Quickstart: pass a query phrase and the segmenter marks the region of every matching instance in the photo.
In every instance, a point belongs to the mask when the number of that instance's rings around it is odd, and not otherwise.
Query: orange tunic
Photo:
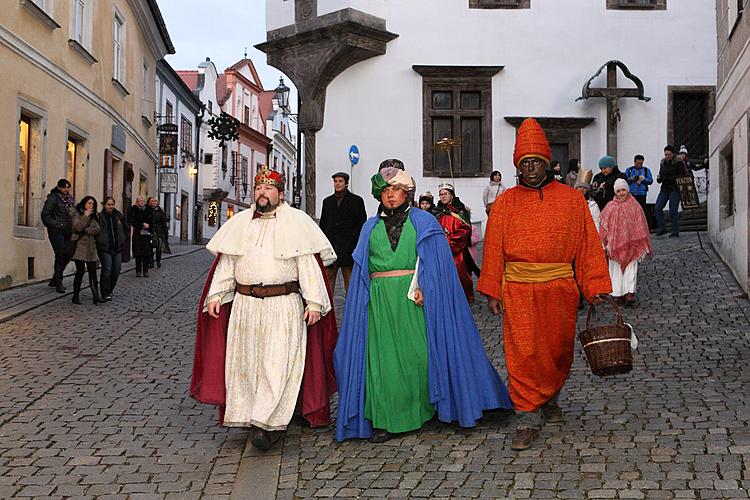
[[[611,292],[608,264],[586,202],[579,192],[559,182],[552,182],[539,189],[517,186],[504,192],[492,206],[485,235],[481,276],[476,287],[479,292],[502,301],[504,308],[504,347],[509,378],[509,391],[515,409],[528,412],[536,410],[548,401],[562,388],[572,366],[579,288],[589,302],[596,295]],[[501,282],[506,262],[549,263],[572,263],[576,278],[562,278],[540,283]]]

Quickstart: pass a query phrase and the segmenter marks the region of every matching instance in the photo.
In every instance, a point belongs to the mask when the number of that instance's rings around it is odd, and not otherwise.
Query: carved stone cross
[[[576,101],[593,97],[600,97],[606,99],[607,109],[607,154],[617,159],[617,123],[621,118],[618,102],[620,98],[632,97],[646,102],[650,101],[650,97],[645,97],[643,83],[639,78],[632,74],[624,63],[616,60],[612,60],[601,66],[595,74],[584,85],[581,96]],[[628,79],[634,83],[637,88],[617,88],[617,70],[618,66]],[[607,67],[607,85],[603,88],[590,87],[592,81]]]

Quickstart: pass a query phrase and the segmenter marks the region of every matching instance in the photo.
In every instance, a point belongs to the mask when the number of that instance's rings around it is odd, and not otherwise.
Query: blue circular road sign
[[[360,154],[358,147],[355,145],[351,145],[348,154],[350,162],[353,166],[357,164],[358,164],[359,160]]]

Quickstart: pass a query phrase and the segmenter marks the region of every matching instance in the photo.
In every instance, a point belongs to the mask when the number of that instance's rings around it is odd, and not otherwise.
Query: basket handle
[[[614,298],[610,295],[608,295],[609,302],[614,306],[616,314],[617,325],[623,325],[623,320],[622,316],[621,311]],[[590,329],[590,322],[593,311],[594,313],[595,307],[593,303],[589,307],[586,322],[586,329]]]

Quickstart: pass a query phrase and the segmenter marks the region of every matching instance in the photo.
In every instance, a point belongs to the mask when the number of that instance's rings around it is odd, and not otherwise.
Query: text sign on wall
[[[682,176],[679,176],[675,178],[680,195],[681,203],[683,209],[688,209],[699,208],[700,205],[698,197],[697,189],[696,189],[693,177],[689,175]]]
[[[161,173],[161,193],[177,193],[177,173]]]

